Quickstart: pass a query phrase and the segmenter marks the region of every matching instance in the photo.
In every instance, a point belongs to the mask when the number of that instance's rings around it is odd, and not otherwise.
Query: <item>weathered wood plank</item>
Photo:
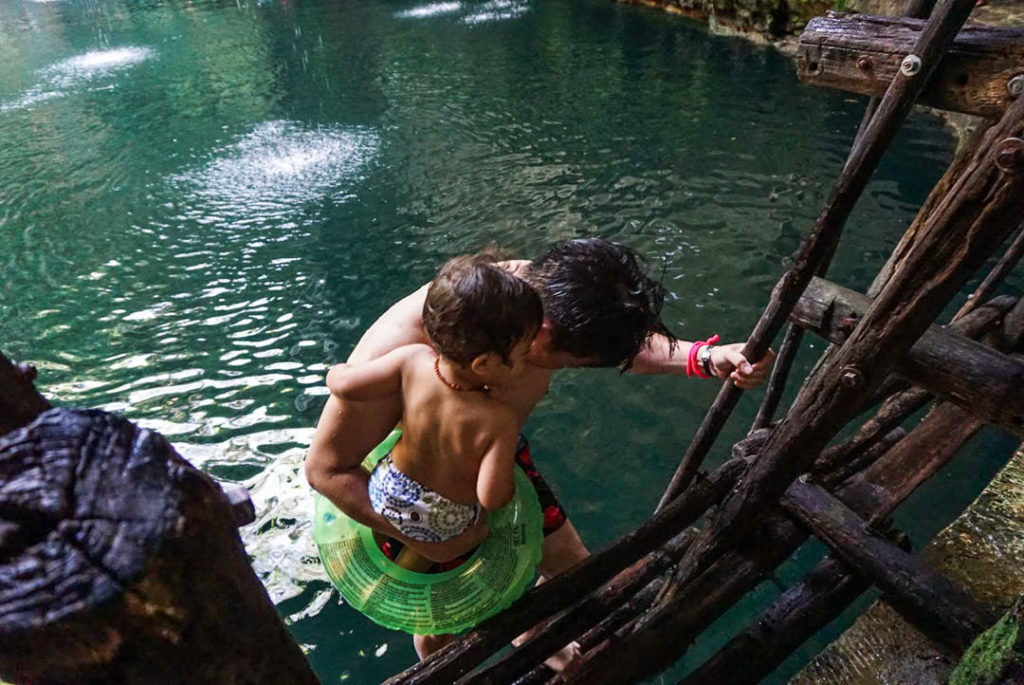
[[[836,560],[830,557],[824,560],[803,580],[789,589],[773,606],[698,670],[703,682],[757,683],[783,661],[796,646],[840,615],[857,594],[853,589],[857,576],[844,566],[835,569]],[[836,492],[839,499],[873,523],[882,521],[921,484],[939,471],[984,424],[964,410],[950,403],[941,403],[918,425],[906,439],[888,450],[862,473],[854,475]],[[1024,330],[996,337],[1009,350],[1019,347],[1024,336]],[[838,475],[846,466],[836,461],[822,475],[823,482],[839,482]],[[909,396],[925,391],[913,389],[892,399],[894,408],[906,404]],[[981,312],[979,307],[950,326],[972,324],[971,318]],[[738,671],[729,668],[736,663],[750,664]],[[886,422],[876,416],[869,424]],[[820,459],[815,466],[825,465],[828,460]],[[1019,303],[1012,313],[1024,310]],[[765,631],[762,625],[770,625],[774,630]],[[861,461],[855,455],[849,463]],[[991,308],[994,301],[983,306]]]
[[[810,20],[800,38],[797,57],[797,75],[805,83],[873,96],[881,95],[898,72],[905,56],[913,52],[915,41],[926,23],[922,20],[884,16],[835,14]],[[1010,80],[1024,72],[1024,29],[966,26],[959,34],[919,97],[919,103],[942,109],[995,118],[1001,115],[1012,99],[1008,86]]]
[[[799,583],[789,588],[762,614],[707,661],[680,681],[680,685],[723,685],[757,684],[769,675],[791,653],[834,617],[836,607],[844,608],[872,585],[864,576],[851,573],[843,563],[832,557],[827,557]]]
[[[1016,434],[1024,427],[1024,362],[943,328],[933,325],[918,339],[895,367],[894,373],[940,397],[962,406],[981,418]],[[871,300],[864,295],[822,279],[813,279],[792,312],[791,319],[835,343],[843,343],[871,305]]]

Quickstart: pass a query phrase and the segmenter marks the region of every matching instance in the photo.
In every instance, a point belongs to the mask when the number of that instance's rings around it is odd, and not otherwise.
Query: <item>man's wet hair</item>
[[[647,275],[642,258],[630,248],[598,238],[586,238],[559,242],[530,264],[524,276],[539,294],[543,305],[545,318],[551,326],[551,349],[581,358],[589,358],[593,366],[616,366],[625,371],[631,366],[634,358],[656,333],[666,336],[673,350],[677,340],[660,318],[665,296],[665,288]]]
[[[429,286],[422,313],[424,329],[435,348],[441,355],[459,364],[468,364],[481,354],[496,353],[507,363],[513,348],[524,339],[533,337],[541,327],[543,310],[540,297],[528,283],[494,264],[501,254],[489,250],[476,254],[457,257],[446,262]]]

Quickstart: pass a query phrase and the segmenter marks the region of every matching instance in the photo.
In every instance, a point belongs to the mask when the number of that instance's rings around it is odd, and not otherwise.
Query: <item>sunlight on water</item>
[[[148,48],[131,46],[110,50],[90,52],[55,63],[42,71],[44,78],[40,84],[30,89],[13,102],[0,104],[0,112],[28,108],[39,103],[68,95],[68,91],[83,82],[102,76],[114,73],[142,62],[152,57],[154,53]]]
[[[205,213],[201,201],[207,201],[217,213],[229,219],[263,213],[269,208],[299,208],[305,203],[327,197],[337,200],[347,199],[360,169],[374,157],[378,144],[377,135],[368,131],[331,129],[305,130],[294,122],[276,121],[262,124],[236,143],[219,152],[218,158],[201,168],[172,176],[169,183],[188,191],[199,204],[190,203],[188,214],[192,219]]]
[[[525,3],[517,2],[510,0],[493,0],[480,6],[480,11],[468,15],[463,18],[463,22],[470,25],[493,21],[496,21],[515,18],[525,13],[529,8]]]
[[[397,13],[395,16],[399,18],[421,18],[453,13],[459,11],[462,6],[460,2],[440,2],[418,7]]]
[[[91,52],[61,61],[48,68],[46,72],[54,74],[60,79],[66,78],[79,79],[90,78],[111,72],[129,66],[135,65],[152,57],[154,52],[148,48],[131,46],[111,50]]]

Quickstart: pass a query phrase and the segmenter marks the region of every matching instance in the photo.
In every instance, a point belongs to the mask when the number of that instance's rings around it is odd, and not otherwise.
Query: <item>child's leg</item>
[[[455,641],[456,636],[451,634],[445,634],[441,635],[413,635],[414,644],[417,654],[422,661],[433,653]]]

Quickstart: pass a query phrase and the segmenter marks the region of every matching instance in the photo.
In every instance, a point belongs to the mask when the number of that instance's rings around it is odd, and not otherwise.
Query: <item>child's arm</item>
[[[490,511],[494,511],[504,506],[512,499],[514,492],[513,470],[515,466],[515,455],[518,439],[518,423],[514,412],[509,408],[507,412],[502,412],[499,428],[494,439],[482,458],[477,480],[477,498],[483,508]]]
[[[425,345],[407,345],[398,348],[370,361],[354,365],[342,363],[332,367],[327,376],[327,385],[331,394],[343,401],[361,401],[374,400],[401,392],[403,368],[418,355],[423,354],[431,348]]]

